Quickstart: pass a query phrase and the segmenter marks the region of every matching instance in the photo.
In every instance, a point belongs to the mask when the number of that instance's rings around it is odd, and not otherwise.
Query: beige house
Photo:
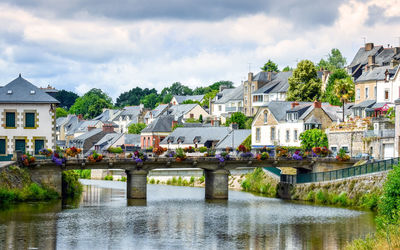
[[[201,116],[203,120],[206,120],[209,116],[209,115],[206,110],[199,105],[197,104],[182,104],[180,105],[174,105],[170,107],[167,111],[166,115],[173,115],[177,122],[180,118],[184,121],[190,118],[193,119],[199,120],[200,116]]]

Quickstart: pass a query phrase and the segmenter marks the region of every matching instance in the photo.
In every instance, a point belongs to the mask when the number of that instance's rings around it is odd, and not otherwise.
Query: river
[[[256,196],[246,192],[229,191],[229,201],[205,201],[203,188],[156,185],[148,185],[147,201],[127,201],[125,197],[125,183],[120,182],[83,180],[84,192],[80,200],[73,204],[62,205],[60,201],[52,202],[28,203],[13,205],[0,209],[0,249],[183,249],[342,249],[347,241],[363,236],[374,231],[374,215],[368,212],[337,208],[310,205]]]

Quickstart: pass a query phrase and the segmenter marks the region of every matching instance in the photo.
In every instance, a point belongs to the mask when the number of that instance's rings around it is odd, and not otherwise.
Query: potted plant
[[[346,161],[350,160],[350,156],[346,154],[346,150],[343,148],[342,147],[339,151],[339,152],[336,157],[337,160],[340,161]]]
[[[292,157],[294,160],[303,160],[303,155],[301,151],[300,150],[296,150]]]
[[[160,147],[162,146],[158,146],[153,148],[153,152],[156,156],[160,156],[161,155],[168,150],[166,149],[168,148]]]
[[[177,162],[179,162],[183,161],[187,158],[185,153],[182,148],[178,148],[176,151],[176,153],[175,158]]]
[[[265,160],[267,160],[269,158],[269,154],[265,151],[265,152],[260,153],[256,155],[256,159],[260,161]]]
[[[79,154],[81,153],[81,149],[74,147],[70,147],[72,148],[67,148],[65,151],[66,155],[67,155],[71,157],[75,157]]]
[[[42,148],[44,149],[39,150],[39,154],[42,155],[46,156],[47,157],[51,157],[51,156],[53,153],[54,152],[50,149]]]
[[[138,151],[137,149],[134,153],[132,158],[134,159],[136,163],[140,163],[146,161],[148,159],[147,155],[142,152]]]
[[[21,158],[22,164],[27,167],[31,167],[35,165],[34,164],[36,160],[36,158],[28,153],[24,154],[23,154]]]
[[[93,162],[99,162],[103,159],[103,155],[99,154],[94,150],[93,150],[91,154],[87,157],[88,161],[95,163]]]

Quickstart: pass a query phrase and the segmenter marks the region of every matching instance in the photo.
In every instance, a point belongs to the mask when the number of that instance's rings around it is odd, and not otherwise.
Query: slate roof
[[[243,96],[244,94],[243,89],[243,85],[238,86],[240,87],[228,89],[224,89],[222,92],[222,97],[214,102],[216,104],[222,104],[226,103],[230,101],[239,100],[243,100]]]
[[[141,135],[135,134],[124,134],[124,144],[128,144],[138,146],[142,145],[141,144]]]
[[[230,132],[230,128],[226,127],[206,127],[190,128],[186,128],[178,127],[167,137],[159,144],[168,144],[168,138],[174,138],[174,142],[170,142],[176,144],[179,138],[184,138],[183,144],[193,144],[194,137],[200,136],[201,138],[198,144],[203,144],[207,141],[219,141],[226,137],[229,132]]]
[[[216,149],[221,150],[223,150],[227,148],[228,147],[232,147],[232,136],[233,138],[233,148],[237,148],[251,133],[251,130],[238,129],[234,129],[236,130],[233,130],[223,139],[216,145]]]
[[[174,121],[174,116],[172,115],[168,115],[164,116],[161,116],[157,118],[145,128],[141,131],[144,132],[171,132],[172,128],[172,121]]]
[[[155,118],[156,118],[162,114],[165,110],[166,109],[168,108],[168,104],[161,104],[159,105],[155,108],[153,110],[149,111],[145,114],[144,118],[151,118],[150,114],[152,114],[152,117]]]
[[[95,120],[99,120],[103,122],[109,122],[112,118],[113,117],[118,113],[122,111],[121,110],[107,109],[105,110],[103,111],[105,112],[103,112],[98,116],[92,119]]]
[[[179,105],[180,104],[185,101],[188,100],[198,101],[201,102],[203,100],[204,96],[205,95],[192,95],[182,96],[176,95],[174,96],[175,98]]]
[[[304,122],[304,123],[309,124],[322,124],[320,120],[313,115],[310,117],[305,121]]]
[[[385,80],[385,74],[386,70],[388,71],[389,75],[389,77],[393,77],[398,67],[391,69],[390,66],[380,66],[382,67],[377,67],[372,69],[372,70],[365,71],[359,76],[355,82],[358,83],[358,82],[371,81]]]
[[[169,108],[167,112],[168,115],[172,115],[175,117],[175,121],[176,120],[182,116],[188,113],[189,112],[199,104],[180,104],[178,105],[174,105]]]
[[[279,72],[274,74],[270,82],[269,82],[265,85],[254,92],[251,94],[259,94],[276,93],[280,93],[287,92],[287,91],[289,87],[288,78],[292,77],[293,72],[291,71],[287,71],[289,72]]]
[[[92,129],[92,130],[85,133],[69,141],[73,143],[78,142],[82,142],[89,138],[90,138],[95,135],[104,131],[100,128],[94,128],[96,129]]]
[[[253,81],[257,81],[266,82],[270,81],[268,79],[268,74],[269,72],[262,71],[258,73],[253,77]],[[279,73],[275,72],[271,72],[271,80],[274,79],[275,75]]]
[[[15,79],[0,89],[0,103],[50,103],[57,104],[60,102],[48,94],[43,90],[37,87],[19,75],[19,77]]]
[[[88,127],[91,126],[95,126],[100,122],[102,121],[94,120],[84,120],[80,122],[78,127],[76,127],[74,131],[70,131],[70,132],[75,133],[86,132],[88,131]]]
[[[352,107],[352,109],[359,108],[370,108],[377,102],[374,100],[367,100],[360,103],[356,104]]]
[[[362,64],[360,65],[364,65],[368,63],[368,56],[373,55],[377,56],[375,58],[376,62],[379,56],[379,53],[383,51],[383,46],[374,46],[374,48],[373,49],[369,51],[365,51],[365,47],[361,47],[356,54],[352,61],[349,65],[349,67],[353,67]]]
[[[138,117],[140,114],[142,110],[142,107],[138,106],[126,106],[128,107],[124,107],[122,111],[113,119],[113,121],[117,121],[121,118],[120,117],[124,120],[128,117],[129,120],[133,120],[133,119]]]

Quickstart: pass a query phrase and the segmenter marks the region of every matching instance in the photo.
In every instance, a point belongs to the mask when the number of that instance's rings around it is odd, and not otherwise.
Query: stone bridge
[[[261,161],[238,158],[229,160],[222,162],[215,158],[208,157],[197,157],[195,158],[187,158],[186,160],[179,162],[172,158],[150,158],[144,162],[136,163],[133,159],[117,158],[106,158],[99,162],[92,163],[84,159],[69,159],[62,166],[58,166],[50,160],[37,160],[34,167],[31,168],[32,179],[36,181],[44,183],[54,188],[61,194],[62,192],[62,171],[71,170],[96,169],[102,169],[106,170],[121,169],[125,170],[127,177],[127,199],[146,199],[147,195],[147,175],[152,169],[181,168],[195,168],[204,170],[205,180],[205,199],[228,199],[228,177],[231,170],[240,167],[277,167],[281,168],[288,167],[296,168],[298,173],[313,172],[319,169],[333,170],[348,167],[354,164],[354,162],[339,162],[333,159],[307,159],[303,160],[281,159],[270,159]]]

